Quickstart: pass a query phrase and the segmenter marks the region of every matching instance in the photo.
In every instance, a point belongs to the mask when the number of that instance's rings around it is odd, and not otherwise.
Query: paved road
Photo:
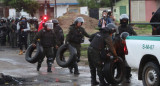
[[[25,61],[25,59],[24,55],[18,55],[18,50],[17,48],[13,49],[8,47],[1,47],[0,45],[0,73],[2,73],[6,75],[9,75],[15,77],[24,78],[25,80],[26,81],[19,82],[19,86],[91,86],[90,81],[90,77],[89,68],[86,64],[86,66],[79,66],[80,71],[80,75],[78,76],[76,76],[72,74],[70,74],[67,68],[62,68],[57,65],[55,62],[52,68],[53,73],[48,73],[46,72],[47,68],[46,61],[44,61],[41,68],[39,72],[36,71],[36,64],[31,64]],[[118,85],[109,85],[112,86],[143,86],[141,81],[138,81],[137,78],[137,71],[132,71],[132,75],[131,82],[130,84],[124,83],[122,83]],[[97,79],[98,81],[98,78]]]

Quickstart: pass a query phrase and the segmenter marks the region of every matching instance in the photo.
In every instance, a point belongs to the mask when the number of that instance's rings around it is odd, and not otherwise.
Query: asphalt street
[[[70,74],[68,68],[62,68],[57,65],[55,61],[52,68],[53,73],[47,73],[47,68],[46,59],[45,59],[39,72],[36,71],[36,64],[32,64],[27,62],[25,59],[25,54],[23,55],[18,55],[19,49],[17,48],[4,47],[0,46],[0,73],[4,73],[2,74],[7,75],[14,77],[25,79],[25,80],[19,82],[18,86],[91,86],[90,80],[90,74],[88,65],[79,65],[80,75],[76,76],[74,74]],[[143,86],[142,81],[139,81],[138,78],[137,74],[137,70],[132,70],[132,74],[131,83],[123,83],[116,85],[108,85],[111,86]],[[5,83],[6,85],[6,86],[10,83]],[[97,79],[98,81],[98,76]]]

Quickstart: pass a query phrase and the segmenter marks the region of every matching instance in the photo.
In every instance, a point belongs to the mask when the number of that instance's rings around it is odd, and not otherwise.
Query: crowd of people
[[[26,49],[28,44],[29,45],[30,44],[32,40],[34,35],[36,32],[38,28],[38,21],[36,18],[28,19],[24,18],[26,17],[21,17],[21,19],[17,18],[15,19],[11,19],[1,18],[0,21],[0,46],[4,46],[9,45],[13,48],[17,47],[21,47],[21,51],[22,49],[22,45],[23,43],[21,42],[24,42],[25,46]],[[23,31],[24,28],[24,33]],[[21,34],[26,34],[24,35]],[[22,28],[23,26],[23,30]],[[28,29],[25,29],[26,28]]]
[[[123,42],[118,42],[121,40],[120,35],[124,32],[128,32],[130,36],[131,35],[136,35],[136,33],[133,29],[128,23],[129,18],[126,14],[122,14],[120,18],[120,25],[117,29],[117,26],[113,23],[115,23],[115,19],[112,14],[112,12],[107,12],[105,9],[102,14],[102,18],[98,21],[99,32],[92,34],[88,34],[82,26],[84,22],[84,21],[83,17],[77,17],[72,25],[70,25],[68,33],[65,41],[64,36],[63,30],[59,25],[59,24],[58,20],[54,19],[46,21],[45,22],[44,24],[41,24],[42,29],[38,31],[38,21],[37,19],[33,19],[27,20],[24,16],[23,18],[22,16],[20,20],[7,20],[2,18],[0,22],[0,42],[1,46],[5,46],[7,41],[13,47],[17,47],[17,45],[20,49],[19,55],[22,55],[25,51],[26,50],[28,45],[32,43],[32,46],[36,47],[36,42],[39,41],[43,48],[43,54],[42,58],[39,59],[37,65],[37,71],[40,71],[41,65],[46,55],[47,59],[47,72],[52,72],[52,65],[56,56],[56,53],[58,49],[63,43],[68,44],[69,44],[74,47],[77,51],[77,59],[73,62],[69,68],[70,73],[74,73],[76,75],[80,74],[78,67],[78,62],[80,62],[81,56],[81,50],[80,52],[81,45],[84,41],[84,37],[88,37],[90,42],[90,44],[88,50],[88,60],[90,69],[91,77],[91,83],[92,85],[96,85],[100,84],[100,86],[104,86],[108,85],[104,79],[104,77],[102,71],[104,64],[103,53],[107,48],[110,52],[110,55],[114,56],[115,59],[118,59],[118,56],[122,58],[124,63],[125,63],[125,70],[126,82],[130,82],[131,73],[131,69],[125,60],[125,54],[121,51],[123,51],[122,47],[125,46],[121,43]],[[99,83],[96,79],[96,73],[99,77]],[[23,46],[25,46],[25,48],[23,51]]]

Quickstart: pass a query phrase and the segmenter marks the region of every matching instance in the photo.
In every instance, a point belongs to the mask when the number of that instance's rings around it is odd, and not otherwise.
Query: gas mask
[[[120,23],[122,27],[126,27],[128,24],[128,22],[129,18],[127,14],[122,14],[120,17]]]
[[[126,27],[128,24],[128,19],[123,19],[119,21],[121,22],[120,23],[122,27]]]

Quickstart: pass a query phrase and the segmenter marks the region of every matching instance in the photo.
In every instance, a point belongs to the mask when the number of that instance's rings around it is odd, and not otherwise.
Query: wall
[[[126,6],[126,14],[129,15],[129,9],[128,0],[123,0],[116,2],[115,6],[113,8],[113,14],[116,20],[119,21],[120,15],[120,6]]]
[[[61,16],[63,16],[63,14],[67,12],[67,8],[70,6],[67,5],[61,5],[57,6],[57,18]]]
[[[89,14],[88,7],[80,7],[80,14],[83,14],[89,16]]]
[[[131,1],[131,21],[135,22],[136,21],[137,22],[146,21],[145,17],[146,18],[145,10],[146,12],[145,7],[145,1]]]
[[[79,7],[75,5],[70,5],[67,10],[69,12],[81,13],[80,12],[80,7]]]
[[[16,10],[12,8],[10,9],[9,10],[9,17],[12,18],[16,18]]]
[[[152,16],[152,12],[155,12],[156,11],[158,7],[156,1],[152,0],[154,1],[146,1],[145,3],[146,7],[145,5],[146,9],[146,21],[150,21],[150,20]]]

